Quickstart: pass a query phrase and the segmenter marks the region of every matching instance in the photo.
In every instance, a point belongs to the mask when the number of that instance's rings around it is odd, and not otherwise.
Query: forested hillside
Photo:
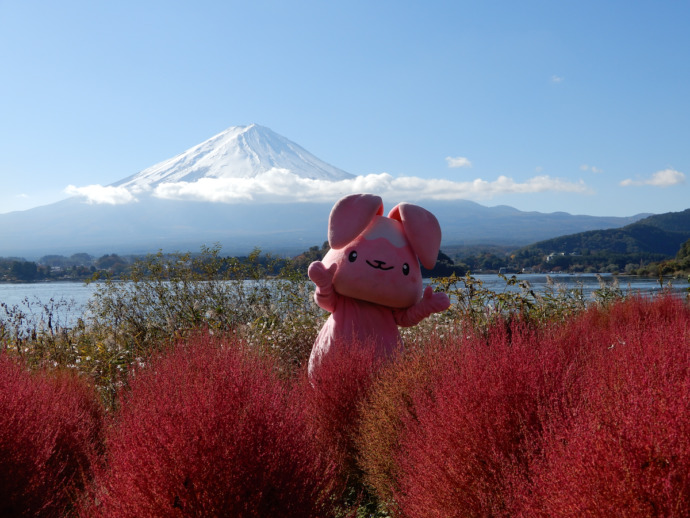
[[[632,224],[620,228],[590,231],[574,234],[538,242],[520,250],[531,251],[539,250],[547,255],[551,253],[585,255],[593,253],[605,252],[615,254],[636,254],[673,257],[677,253],[683,243],[690,238],[690,208],[682,212],[662,214],[651,216]]]
[[[510,271],[600,271],[648,274],[645,269],[649,265],[673,260],[690,239],[690,208],[682,212],[654,215],[620,228],[587,231],[542,241],[512,251],[504,257],[502,266]],[[476,257],[462,258],[473,272],[486,267],[477,262]]]

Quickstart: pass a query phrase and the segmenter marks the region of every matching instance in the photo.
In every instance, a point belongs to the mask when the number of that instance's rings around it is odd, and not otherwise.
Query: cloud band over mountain
[[[272,203],[334,202],[346,194],[361,192],[374,192],[390,200],[420,201],[487,200],[502,195],[544,193],[594,194],[594,190],[582,180],[573,181],[541,174],[521,181],[502,175],[493,180],[478,178],[468,180],[430,179],[411,176],[395,177],[387,173],[355,176],[324,162],[297,144],[263,126],[252,124],[248,126],[233,126],[182,153],[111,185],[68,186],[64,191],[90,204],[105,205],[127,205],[151,197],[158,199],[232,204],[253,202]],[[670,168],[655,173],[648,179],[630,179],[619,183],[622,187],[635,185],[665,187],[685,182],[685,174]],[[464,156],[447,156],[446,160],[449,168],[472,168],[472,162]],[[584,165],[580,169],[600,173],[601,169]]]
[[[84,198],[87,203],[92,204],[102,204],[117,205],[126,204],[138,201],[132,192],[125,187],[105,186],[96,184],[83,187],[77,187],[73,185],[67,186],[64,191],[67,195],[80,197]]]
[[[469,181],[455,181],[443,179],[425,179],[417,177],[395,177],[387,173],[363,175],[336,181],[301,177],[285,169],[275,168],[250,178],[201,178],[192,182],[183,181],[160,183],[149,189],[93,185],[82,187],[69,186],[66,190],[68,194],[82,197],[89,203],[122,204],[136,202],[141,193],[164,199],[225,203],[252,202],[332,202],[346,194],[358,192],[375,192],[387,198],[404,199],[409,201],[424,200],[489,199],[497,195],[513,193],[564,192],[587,194],[592,192],[582,181],[572,182],[546,175],[536,176],[520,183],[506,176],[500,176],[495,180],[489,181],[479,178]]]

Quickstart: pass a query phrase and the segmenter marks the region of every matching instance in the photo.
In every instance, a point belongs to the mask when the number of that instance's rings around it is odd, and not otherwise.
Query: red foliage
[[[91,466],[100,445],[103,413],[94,388],[70,372],[41,372],[33,374],[4,354],[0,354],[0,516],[63,516],[75,502],[91,475]]]
[[[586,374],[582,399],[546,439],[544,458],[534,469],[534,481],[525,508],[525,516],[690,516],[690,312],[679,299],[662,298],[654,301],[634,299],[615,305],[609,313],[591,312],[581,321],[601,340],[597,351],[592,351],[597,357]]]
[[[359,464],[364,473],[364,480],[368,486],[372,488],[381,502],[391,503],[394,492],[399,489],[397,485],[399,471],[396,461],[400,448],[400,441],[405,429],[404,423],[406,419],[413,417],[416,411],[412,402],[412,395],[431,386],[434,373],[440,371],[436,361],[439,355],[432,352],[443,348],[437,336],[431,337],[424,352],[417,351],[407,352],[396,361],[386,366],[374,384],[363,408],[357,443]]]
[[[107,442],[107,465],[97,478],[93,504],[82,513],[87,516],[130,517],[221,516],[322,516],[323,498],[330,482],[329,468],[316,454],[299,406],[290,404],[288,387],[278,378],[273,364],[246,351],[238,344],[223,345],[204,335],[180,345],[169,355],[156,360],[147,368],[135,373],[130,393],[123,395],[123,403]]]
[[[375,348],[364,344],[352,343],[349,347],[335,348],[325,356],[310,377],[304,376],[298,391],[318,446],[325,456],[336,465],[340,491],[348,487],[358,487],[361,480],[361,471],[357,462],[357,436],[361,420],[362,406],[366,399],[372,384],[383,361],[375,355]]]
[[[478,335],[459,338],[442,355],[432,388],[420,392],[412,399],[413,409],[406,418],[397,460],[400,483],[394,495],[401,515],[413,517],[436,516],[512,516],[516,505],[514,494],[523,484],[529,473],[530,463],[539,450],[538,440],[547,415],[561,411],[568,393],[577,389],[577,378],[583,367],[582,356],[577,340],[554,344],[552,328],[536,328],[520,321],[509,324],[498,321],[484,337]]]
[[[544,516],[688,516],[690,512],[690,311],[679,298],[665,297],[650,300],[634,297],[606,308],[592,308],[568,323],[533,329],[523,323],[493,326],[485,340],[475,336],[456,340],[456,345],[443,354],[431,388],[418,390],[399,434],[401,440],[396,461],[398,485],[395,495],[399,514],[406,516]]]

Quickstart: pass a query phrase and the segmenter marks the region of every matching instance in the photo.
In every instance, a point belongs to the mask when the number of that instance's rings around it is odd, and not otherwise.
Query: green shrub
[[[278,358],[285,372],[289,373],[307,358],[319,326],[320,310],[311,302],[309,281],[288,263],[262,259],[257,249],[245,260],[220,257],[220,247],[203,248],[201,254],[194,256],[190,254],[151,255],[134,263],[130,272],[121,280],[107,279],[99,285],[90,305],[87,320],[88,331],[103,348],[103,352],[113,363],[127,365],[145,361],[148,356],[199,329],[205,329],[214,334],[242,337],[255,347]]]

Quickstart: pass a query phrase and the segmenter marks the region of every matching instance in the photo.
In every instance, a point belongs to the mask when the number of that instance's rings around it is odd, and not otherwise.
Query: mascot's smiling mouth
[[[386,267],[383,266],[386,264],[384,261],[377,260],[373,260],[376,264],[372,264],[369,260],[366,260],[366,263],[372,267],[372,268],[384,270],[384,271],[389,270],[394,268],[394,266]]]

